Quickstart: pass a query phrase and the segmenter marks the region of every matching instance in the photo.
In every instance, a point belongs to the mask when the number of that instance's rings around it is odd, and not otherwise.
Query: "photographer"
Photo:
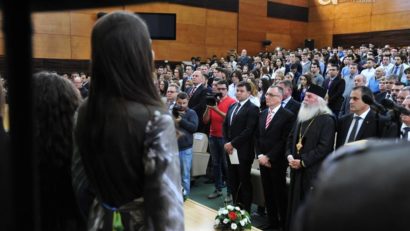
[[[215,179],[215,191],[209,195],[208,194],[208,199],[213,199],[222,196],[222,189],[224,185],[222,174],[224,172],[227,176],[227,164],[226,157],[224,149],[224,141],[222,131],[222,125],[229,107],[237,101],[227,95],[228,89],[228,83],[224,80],[222,80],[217,83],[217,89],[219,94],[207,94],[207,106],[205,112],[203,116],[203,122],[206,124],[210,122],[210,132],[209,141],[210,153],[212,158],[213,172]],[[226,202],[230,202],[232,200],[232,196],[230,194],[229,185],[227,191],[227,196],[225,199]]]
[[[184,191],[184,200],[187,198],[190,192],[190,173],[192,165],[192,153],[193,137],[193,133],[197,130],[198,122],[198,118],[194,110],[188,108],[188,95],[184,92],[182,92],[177,95],[176,105],[173,108],[172,113],[178,126],[178,130],[182,133],[178,139],[178,144],[180,161],[182,182],[183,187]]]

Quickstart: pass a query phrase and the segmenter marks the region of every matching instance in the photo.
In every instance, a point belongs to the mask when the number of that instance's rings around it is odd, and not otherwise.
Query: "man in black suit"
[[[390,121],[387,117],[377,114],[371,109],[369,105],[363,102],[362,97],[365,96],[373,98],[373,94],[369,88],[364,86],[357,86],[359,87],[354,87],[350,95],[350,109],[351,113],[340,118],[337,127],[337,137],[336,148],[348,143],[373,137],[384,138],[391,137],[391,138],[396,136],[397,125]]]
[[[195,71],[192,75],[192,77],[193,87],[187,89],[188,94],[190,99],[189,100],[188,107],[194,110],[199,118],[202,118],[206,108],[206,95],[209,91],[210,92],[206,85],[204,83],[204,78],[201,72],[202,71]],[[202,120],[199,120],[198,128],[197,131],[200,132],[207,134],[209,133],[209,127],[208,127],[204,124]]]
[[[252,103],[249,98],[251,94],[251,85],[246,82],[240,82],[237,86],[236,93],[236,97],[239,102],[234,104],[229,107],[227,115],[225,118],[223,126],[223,132],[225,143],[224,147],[228,154],[231,156],[236,148],[239,161],[239,164],[232,164],[230,160],[228,162],[228,177],[232,191],[234,203],[238,203],[242,204],[244,209],[250,212],[250,210],[252,199],[252,187],[250,177],[251,166],[255,157],[253,139],[258,120],[259,108]]]
[[[276,85],[278,86],[282,88],[283,88],[283,94],[282,107],[289,110],[295,115],[297,115],[299,111],[301,104],[297,101],[292,98],[292,88],[293,90],[292,82],[288,80],[282,80]]]
[[[349,96],[344,98],[343,104],[341,108],[341,110],[339,114],[339,117],[341,117],[350,113],[350,93]],[[365,86],[367,82],[367,80],[365,76],[360,74],[355,76],[353,82],[354,80],[354,87],[361,86]]]
[[[328,70],[329,72],[330,78],[328,78],[324,81],[323,86],[327,91],[327,98],[328,106],[336,117],[338,116],[342,106],[343,102],[343,94],[345,87],[345,83],[344,79],[341,78],[339,74],[339,66],[336,64],[331,64],[331,65]]]
[[[285,156],[286,148],[286,142],[295,119],[295,115],[290,111],[280,106],[284,95],[284,89],[279,86],[272,86],[267,91],[265,95],[267,108],[259,115],[259,124],[256,131],[255,151],[259,160],[261,176],[264,192],[266,206],[268,214],[269,224],[268,228],[278,229],[280,227],[284,228],[286,221],[287,200],[286,181],[286,175],[287,161]]]

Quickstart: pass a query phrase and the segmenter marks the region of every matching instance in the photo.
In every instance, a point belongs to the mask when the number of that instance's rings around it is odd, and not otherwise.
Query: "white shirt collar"
[[[283,100],[282,99],[282,104],[286,105],[290,100],[292,98],[290,95],[289,97]]]
[[[237,102],[240,103],[241,107],[248,101],[250,100],[250,97],[249,97],[245,100]]]
[[[281,105],[280,103],[279,105],[275,107],[271,110],[271,108],[269,108],[268,113],[273,112],[271,113],[276,114],[279,109],[280,109]]]
[[[371,110],[370,105],[368,109],[369,110],[367,110],[360,115],[358,115],[355,113],[354,112],[353,118],[357,116],[361,117],[363,120],[365,119],[367,115],[370,111]]]

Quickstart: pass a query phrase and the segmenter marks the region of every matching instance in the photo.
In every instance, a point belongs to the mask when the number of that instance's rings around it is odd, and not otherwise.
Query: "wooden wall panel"
[[[406,0],[373,1],[367,2],[340,1],[337,5],[331,4],[325,6],[318,4],[318,0],[309,0],[309,20],[308,33],[311,38],[316,37],[315,43],[320,45],[331,46],[333,41],[327,37],[316,36],[317,31],[326,30],[330,32],[322,34],[341,34],[360,33],[381,31],[385,31],[410,28],[410,22],[409,18],[410,12],[410,1]],[[330,30],[332,26],[332,24],[334,29]]]
[[[373,8],[373,14],[383,14],[394,13],[399,12],[410,11],[410,1],[404,0],[399,0],[377,1],[377,0],[372,4]]]
[[[366,32],[370,31],[371,25],[370,19],[369,16],[364,16],[362,17],[348,18],[335,20],[334,23],[333,33],[336,34],[351,33],[362,32]]]
[[[90,37],[72,36],[71,39],[71,59],[87,60],[91,59],[91,39]]]
[[[41,34],[35,34],[33,41],[33,58],[46,58],[67,59],[71,59],[71,45],[70,40],[71,40],[70,36],[64,35]]]
[[[232,14],[234,13],[220,11],[214,10],[207,10],[206,19],[206,23],[208,27],[217,27],[226,29],[230,29],[237,30],[238,26],[238,18],[237,14]]]
[[[97,19],[97,18],[96,14],[89,14],[85,13],[71,12],[70,15],[70,23],[71,35],[74,36],[86,36],[91,37],[91,32],[94,25]]]
[[[410,28],[410,11],[406,11],[408,12],[403,12],[397,13],[374,15],[372,16],[371,25],[371,31],[380,31],[396,29],[406,29]]]
[[[360,4],[358,7],[358,3],[343,3],[345,4],[336,5],[338,6],[333,8],[335,8],[334,15],[335,13],[335,20],[342,19],[348,19],[360,17],[367,17],[366,19],[368,20],[370,15],[372,14],[372,4]]]
[[[267,15],[267,1],[265,0],[240,0],[239,11],[240,16],[245,15],[251,15],[262,16],[262,17]]]
[[[51,34],[66,35],[70,35],[70,14],[67,12],[57,12],[55,13],[36,13],[32,15],[33,25],[35,35],[36,34]]]
[[[318,21],[325,21],[334,20],[335,14],[335,6],[331,5],[326,5],[328,6],[313,7],[309,7],[309,23],[315,22]]]

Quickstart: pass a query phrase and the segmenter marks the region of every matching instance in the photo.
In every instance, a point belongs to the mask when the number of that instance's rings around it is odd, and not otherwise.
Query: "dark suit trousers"
[[[267,209],[268,217],[270,224],[275,227],[283,227],[286,223],[287,201],[286,176],[286,166],[282,166],[272,165],[271,169],[260,165],[261,176],[264,192],[265,200],[265,204]]]
[[[244,207],[242,208],[246,210],[250,213],[251,209],[252,197],[252,187],[250,173],[251,171],[252,161],[246,161],[240,160],[240,165],[232,165],[228,160],[228,177],[232,192],[233,199],[234,205],[239,203]],[[228,159],[229,161],[229,156]]]

